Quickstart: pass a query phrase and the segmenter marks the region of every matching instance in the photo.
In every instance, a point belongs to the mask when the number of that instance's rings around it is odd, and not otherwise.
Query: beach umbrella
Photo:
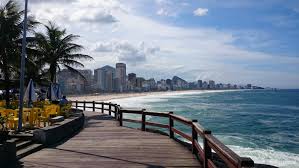
[[[24,101],[29,103],[37,101],[36,92],[35,94],[34,84],[32,79],[31,78],[29,82],[23,98]]]
[[[56,88],[56,96],[59,100],[60,99],[62,98],[61,87],[60,89],[60,84],[58,84]]]
[[[52,101],[57,100],[56,93],[55,93],[53,84],[51,83],[49,88],[48,91],[47,95],[48,99]]]

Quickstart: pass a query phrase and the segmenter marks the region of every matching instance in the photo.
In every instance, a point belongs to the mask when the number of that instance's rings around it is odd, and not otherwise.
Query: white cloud
[[[183,6],[189,6],[190,4],[186,2],[181,2],[180,4]]]
[[[143,42],[139,43],[138,45],[134,45],[128,42],[128,41],[117,40],[113,40],[109,42],[97,43],[95,47],[94,51],[101,53],[102,52],[109,52],[121,62],[125,62],[131,65],[135,65],[138,63],[144,63],[147,59],[147,57],[156,54],[161,49],[158,47],[148,46]]]
[[[96,61],[90,62],[84,62],[87,68],[98,68],[107,64],[114,65],[116,61],[122,61],[129,64],[128,68],[128,72],[137,72],[139,76],[162,78],[168,78],[174,75],[178,75],[189,80],[194,80],[197,78],[213,79],[221,82],[230,82],[251,83],[274,86],[278,87],[285,86],[285,82],[295,84],[299,83],[298,71],[299,59],[278,55],[274,55],[242,49],[233,44],[238,39],[239,34],[233,34],[227,31],[222,31],[212,28],[188,28],[162,23],[149,18],[130,10],[130,7],[123,4],[117,0],[107,0],[103,1],[93,0],[79,0],[69,4],[53,3],[49,4],[41,3],[32,4],[30,7],[33,14],[39,19],[48,19],[55,20],[58,25],[67,28],[68,33],[77,34],[81,36],[79,43],[86,47],[86,52],[94,57]],[[96,21],[97,15],[116,18],[118,22],[110,22]],[[254,69],[254,66],[262,64],[266,62],[269,70]],[[296,69],[291,73],[286,71],[286,68]],[[159,4],[168,2],[164,0],[157,0]],[[136,4],[141,2],[136,0]]]
[[[72,21],[77,21],[90,22],[101,23],[108,24],[117,22],[117,19],[108,11],[88,10],[90,11],[83,10],[78,11],[74,12],[74,14],[70,16],[69,20]]]
[[[59,3],[69,3],[77,1],[75,0],[46,0],[48,1],[42,0],[31,0],[28,2],[33,3],[54,3],[52,2]]]
[[[66,0],[62,1],[54,0],[48,1],[44,3],[38,0],[33,1],[39,3],[34,3],[30,5],[30,11],[36,15],[37,19],[43,22],[46,20],[52,20],[59,21],[65,23],[73,24],[75,22],[90,22],[102,24],[109,24],[117,22],[118,20],[111,11],[119,12],[117,11],[126,11],[126,9],[115,0],[98,1],[94,0]],[[69,3],[62,3],[67,2]]]
[[[161,8],[157,11],[157,15],[164,16],[175,16],[175,14],[172,14],[167,11],[165,10],[167,9]]]
[[[189,5],[188,3],[175,0],[174,1],[168,0],[155,0],[155,3],[158,9],[157,8],[156,14],[161,16],[176,17],[183,12],[184,9]]]
[[[195,16],[202,16],[207,15],[208,11],[208,9],[204,8],[200,8],[196,9],[193,13]]]

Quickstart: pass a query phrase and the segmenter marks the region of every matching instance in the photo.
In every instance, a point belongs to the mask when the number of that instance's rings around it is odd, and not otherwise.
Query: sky
[[[255,85],[282,88],[299,88],[299,0],[293,0],[161,0],[29,0],[30,15],[34,15],[38,21],[45,23],[49,20],[53,21],[59,26],[68,30],[66,32],[82,36],[77,42],[85,47],[84,53],[91,55],[94,59],[93,61],[83,61],[85,68],[94,69],[107,65],[114,66],[116,62],[123,62],[127,64],[127,73],[134,72],[139,76],[147,78],[153,77],[157,80],[164,78],[170,78],[175,75],[190,81],[195,81],[199,79],[208,80],[215,80],[216,82],[244,84],[251,83]],[[17,0],[23,4],[23,0]]]

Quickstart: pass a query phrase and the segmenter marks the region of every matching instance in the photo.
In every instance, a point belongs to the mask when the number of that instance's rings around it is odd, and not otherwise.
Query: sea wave
[[[273,149],[266,149],[250,147],[246,147],[234,145],[227,145],[227,147],[228,147],[240,156],[244,157],[248,157],[252,159],[255,163],[256,164],[262,164],[276,166],[282,168],[299,168],[299,154],[298,154],[287,152],[278,151]],[[185,142],[190,143],[192,142],[180,138],[180,139]],[[199,146],[203,146],[203,142],[199,142]],[[225,137],[228,138],[230,137]],[[232,137],[235,138],[237,137]]]
[[[249,148],[243,147],[240,146],[228,145],[229,149],[230,148],[239,155],[245,157],[249,157],[254,160],[255,163],[262,164],[266,164],[276,166],[283,168],[299,168],[299,154],[278,151],[271,149]]]
[[[196,95],[210,93],[217,93],[226,92],[241,91],[239,90],[191,90],[193,91],[189,91],[171,92],[165,92],[157,94],[153,94],[149,95],[134,97],[125,98],[115,99],[111,100],[111,102],[119,104],[123,107],[127,107],[142,108],[146,107],[147,108],[152,107],[148,104],[150,103],[161,102],[166,102],[170,99],[181,98],[184,96],[192,95]]]
[[[216,135],[221,141],[238,154],[243,157],[249,157],[253,159],[255,163],[272,165],[284,168],[299,168],[299,161],[298,144],[297,140],[299,136],[296,132],[298,125],[294,124],[298,121],[297,113],[299,107],[295,104],[290,103],[286,104],[274,102],[271,104],[265,104],[268,102],[254,101],[239,101],[249,95],[236,96],[236,94],[228,94],[228,96],[223,94],[217,99],[210,94],[204,94],[206,93],[229,92],[226,90],[222,91],[200,91],[178,92],[168,92],[161,94],[119,99],[112,100],[115,102],[125,107],[145,108],[151,110],[164,110],[177,112],[189,118],[193,118],[195,117],[209,119],[210,122],[221,121],[230,121],[230,117],[236,117],[237,120],[240,116],[249,116],[247,124],[256,123],[252,127],[252,132],[257,131],[257,135],[252,135],[251,132],[238,135],[237,134],[231,135],[227,133]],[[235,121],[228,124],[226,122],[222,126],[219,122],[216,128],[222,128],[237,124],[243,125],[243,123]],[[219,100],[232,99],[232,95],[238,101],[228,102]],[[200,98],[200,102],[195,102],[193,101]],[[230,134],[238,131],[230,130]],[[266,135],[262,132],[268,131]]]

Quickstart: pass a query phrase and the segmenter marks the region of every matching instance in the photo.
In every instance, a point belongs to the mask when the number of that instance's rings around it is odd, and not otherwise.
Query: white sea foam
[[[111,100],[111,102],[117,103],[121,105],[123,107],[145,108],[149,108],[152,107],[148,104],[150,103],[161,102],[166,102],[170,99],[177,98],[188,95],[195,95],[209,93],[217,93],[224,92],[239,91],[237,90],[194,90],[196,91],[192,91],[172,92],[166,92],[160,93],[156,95],[154,94],[142,96],[125,98],[115,99]]]
[[[254,160],[255,163],[273,165],[273,166],[277,166],[283,168],[299,168],[299,154],[278,151],[271,149],[249,148],[248,148],[237,146],[229,145],[227,146],[239,155],[243,157],[249,157]]]
[[[299,154],[292,153],[286,152],[278,151],[272,148],[266,149],[259,148],[253,143],[249,143],[251,147],[246,147],[235,145],[229,145],[227,146],[239,155],[243,157],[249,157],[253,159],[255,163],[261,164],[265,164],[277,166],[283,168],[299,168]],[[125,107],[129,107],[144,108],[150,109],[152,103],[159,102],[166,102],[170,99],[183,97],[187,95],[196,95],[206,93],[210,93],[225,92],[227,91],[191,91],[187,92],[167,92],[162,94],[154,95],[150,95],[138,97],[125,98],[121,99],[114,99],[113,102],[120,104]],[[233,140],[231,139],[236,139],[236,141],[243,141],[242,138],[230,137],[226,137],[229,138],[225,140],[225,134],[219,138],[224,140],[223,142]],[[260,120],[258,121],[264,124],[271,124],[271,122],[267,120]],[[285,107],[288,108],[296,109],[298,108],[293,106],[291,107]],[[253,104],[247,104],[251,106]],[[261,105],[257,104],[259,106]],[[248,141],[247,144],[248,146]],[[231,144],[233,143],[228,143]]]
[[[299,168],[299,154],[277,151],[273,149],[268,149],[254,148],[244,147],[233,145],[227,145],[228,147],[240,156],[243,157],[249,157],[257,164],[263,164],[275,166],[282,168]],[[189,143],[191,142],[184,139],[180,139],[185,142]],[[203,142],[199,142],[199,146],[203,146]]]

